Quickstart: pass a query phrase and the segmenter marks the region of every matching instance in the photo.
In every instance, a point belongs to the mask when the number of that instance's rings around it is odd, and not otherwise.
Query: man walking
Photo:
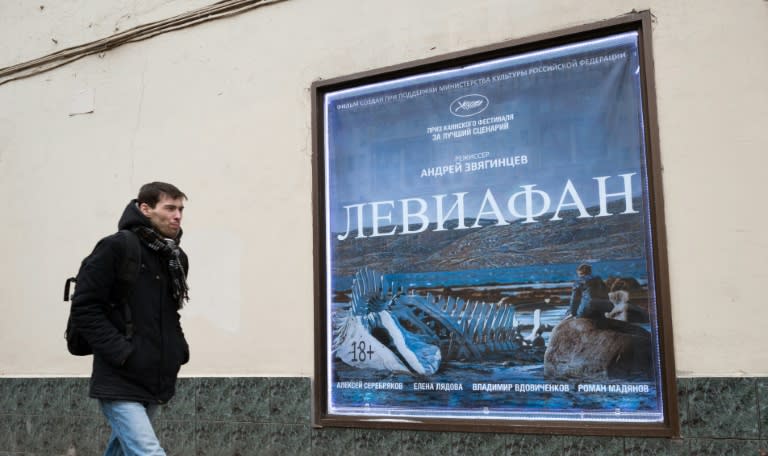
[[[189,349],[181,328],[179,310],[188,298],[187,282],[188,258],[178,245],[182,234],[181,223],[186,195],[173,185],[160,182],[152,182],[141,187],[137,198],[127,205],[118,224],[120,231],[101,240],[81,266],[72,303],[72,316],[74,325],[92,347],[94,354],[89,396],[97,399],[112,429],[104,456],[146,456],[165,455],[150,421],[160,404],[166,403],[174,394],[179,367],[189,361]],[[140,263],[130,291],[120,286],[121,265],[127,254],[129,236],[136,236],[140,245]]]

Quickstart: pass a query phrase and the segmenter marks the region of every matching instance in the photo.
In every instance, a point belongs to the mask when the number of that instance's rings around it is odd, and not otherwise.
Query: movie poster
[[[632,31],[474,64],[330,92],[324,96],[324,219],[326,340],[327,414],[398,419],[441,418],[657,423],[664,419],[650,205],[637,32]]]

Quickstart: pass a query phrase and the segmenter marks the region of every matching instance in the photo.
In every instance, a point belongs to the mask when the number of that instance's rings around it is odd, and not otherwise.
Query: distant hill
[[[481,228],[433,232],[434,224],[421,233],[339,241],[332,235],[332,247],[335,252],[333,266],[335,275],[351,275],[360,268],[367,266],[383,273],[444,271],[512,267],[536,264],[575,263],[590,259],[601,260],[616,260],[643,257],[645,248],[643,211],[640,199],[636,199],[633,204],[637,214],[620,214],[624,209],[623,200],[609,203],[608,210],[613,216],[584,219],[577,218],[578,211],[561,211],[559,221],[549,221],[553,214],[538,217],[539,222],[526,224],[518,219],[505,226],[496,226],[495,221],[481,222]],[[589,214],[598,214],[599,208],[588,208]],[[475,223],[473,219],[465,222],[466,227]],[[382,228],[382,232],[390,231],[393,227]],[[455,221],[451,228],[458,225]]]

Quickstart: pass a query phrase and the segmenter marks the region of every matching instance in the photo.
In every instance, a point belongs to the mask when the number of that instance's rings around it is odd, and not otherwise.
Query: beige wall
[[[62,284],[99,237],[113,231],[123,207],[143,182],[158,179],[174,182],[189,195],[183,244],[191,257],[191,299],[182,320],[194,353],[184,375],[312,375],[313,331],[310,84],[315,81],[609,18],[635,10],[650,9],[656,18],[653,37],[666,210],[676,359],[679,376],[768,375],[768,303],[764,302],[763,285],[768,282],[768,245],[762,185],[768,147],[768,2],[761,0],[544,1],[500,0],[453,1],[290,0],[240,15],[125,46],[34,77],[0,86],[0,195],[4,204],[0,235],[0,375],[83,375],[89,373],[89,359],[67,356],[62,335],[68,308],[61,300]],[[110,7],[80,0],[49,5],[18,0],[0,3],[0,66],[10,65],[134,26],[204,5],[206,1],[124,1]],[[74,102],[89,104],[93,100],[94,113],[70,116]]]

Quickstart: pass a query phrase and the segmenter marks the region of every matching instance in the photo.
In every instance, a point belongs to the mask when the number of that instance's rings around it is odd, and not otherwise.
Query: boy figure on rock
[[[596,318],[594,319],[605,318],[605,313],[611,311],[613,307],[612,303],[608,300],[608,290],[602,279],[598,276],[592,275],[592,269],[590,265],[586,264],[582,264],[577,267],[577,278],[574,282],[570,300],[570,307],[569,314],[574,317]]]
[[[182,234],[181,223],[186,195],[172,184],[153,182],[141,187],[137,198],[127,205],[118,224],[120,231],[101,240],[92,253],[83,263],[77,277],[77,285],[72,301],[72,319],[78,330],[91,346],[94,354],[89,396],[98,400],[112,430],[104,456],[161,456],[166,454],[160,444],[150,421],[160,405],[169,401],[174,394],[178,371],[189,359],[189,349],[181,328],[179,310],[188,298],[187,274],[189,263],[186,255],[178,246]],[[127,236],[136,236],[140,245],[140,265],[131,290],[120,290],[118,275],[128,247]],[[122,299],[129,312],[116,303]],[[130,324],[125,324],[129,314]]]

